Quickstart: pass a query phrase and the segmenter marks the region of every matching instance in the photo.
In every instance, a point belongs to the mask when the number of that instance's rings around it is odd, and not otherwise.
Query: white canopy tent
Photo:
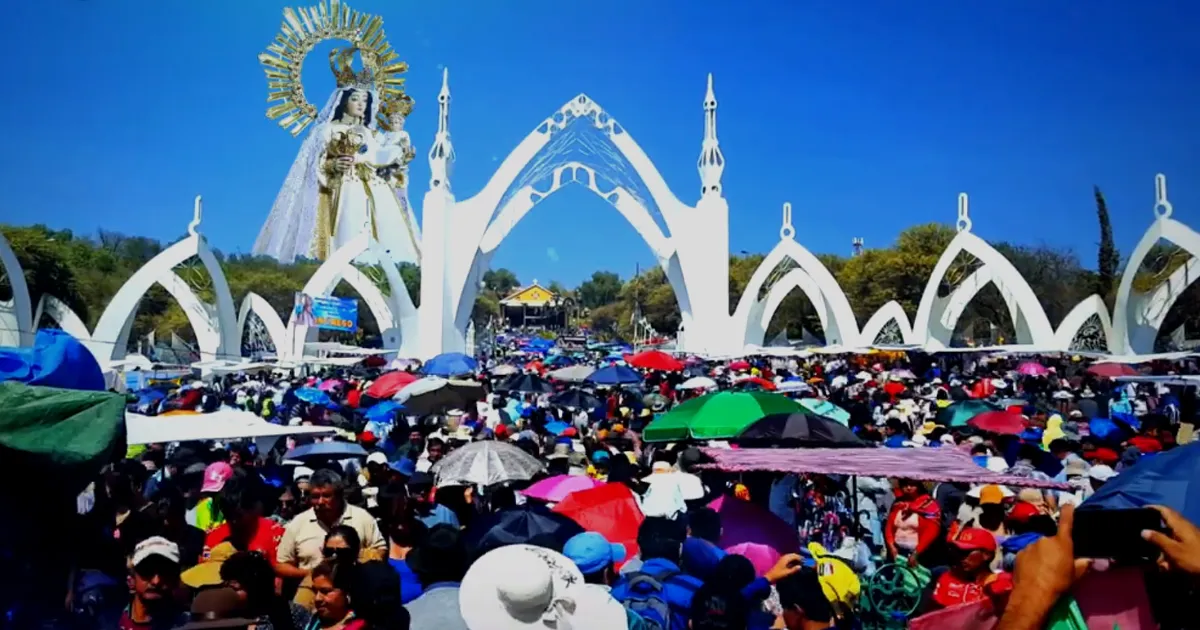
[[[151,416],[126,412],[127,444],[142,444],[241,439],[254,439],[260,451],[269,450],[280,436],[307,434],[332,434],[335,430],[330,427],[300,426],[287,426],[272,424],[249,412],[238,410],[222,410],[211,413],[205,413]]]

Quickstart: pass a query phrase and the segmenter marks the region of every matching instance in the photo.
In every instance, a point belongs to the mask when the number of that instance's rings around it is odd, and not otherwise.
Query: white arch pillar
[[[36,322],[33,318],[31,300],[23,270],[15,253],[5,237],[0,232],[0,263],[9,282],[13,295],[11,300],[0,302],[0,346],[19,347],[33,346]]]
[[[278,355],[287,351],[288,342],[287,329],[278,314],[269,302],[261,296],[253,292],[248,292],[243,300],[239,311],[237,323],[237,333],[238,337],[237,346],[240,350],[245,333],[246,324],[251,313],[257,315],[264,325],[268,336],[275,348]]]
[[[1100,322],[1105,341],[1105,347],[1108,352],[1113,352],[1114,333],[1108,309],[1103,299],[1099,295],[1093,294],[1080,301],[1063,319],[1055,333],[1055,349],[1066,352],[1071,350],[1071,345],[1076,335],[1092,316],[1096,316]]]
[[[872,345],[888,322],[895,321],[901,332],[902,341],[905,345],[918,343],[909,319],[901,304],[895,300],[891,300],[883,305],[871,316],[863,327],[860,336],[860,343],[866,345]]]

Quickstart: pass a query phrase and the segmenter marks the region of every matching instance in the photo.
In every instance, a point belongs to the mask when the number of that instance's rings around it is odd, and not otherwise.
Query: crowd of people
[[[414,416],[397,387],[378,397],[382,380],[421,381],[421,364],[341,368],[310,375],[240,374],[158,387],[162,395],[130,397],[130,408],[148,414],[240,409],[281,425],[330,427],[334,437],[290,437],[263,451],[251,440],[133,446],[80,496],[62,531],[70,533],[43,563],[8,570],[7,623],[20,627],[152,629],[191,628],[495,630],[514,628],[693,630],[713,629],[903,627],[929,614],[970,605],[985,607],[1004,630],[1043,628],[1057,616],[1056,607],[1084,575],[1110,569],[1108,559],[1076,559],[1071,531],[1076,509],[1112,480],[1136,473],[1143,461],[1186,447],[1196,403],[1192,389],[1115,381],[1079,358],[891,353],[713,361],[682,357],[666,370],[629,366],[638,380],[609,386],[555,379],[555,366],[600,367],[625,361],[606,352],[569,354],[514,344],[481,358],[452,379],[464,404]],[[1011,484],[771,472],[732,473],[709,466],[701,447],[739,448],[738,440],[650,442],[641,439],[645,427],[690,399],[722,391],[764,391],[828,408],[869,449],[959,449]],[[1144,536],[1161,554],[1157,566],[1140,568],[1152,583],[1150,608],[1161,627],[1193,626],[1179,597],[1200,573],[1200,531],[1175,509],[1156,506],[1166,526]],[[896,615],[870,599],[871,580],[885,570],[902,576],[913,602]],[[988,428],[948,418],[975,404],[1021,419],[1019,429]],[[477,484],[449,474],[450,462],[478,450],[473,467],[492,467],[509,476]],[[288,454],[323,441],[347,447],[297,459]],[[537,465],[521,473],[497,445],[518,450]],[[745,538],[728,545],[732,529],[786,533]],[[601,489],[609,494],[572,512],[577,498]],[[1190,370],[1185,364],[1160,364],[1157,372]],[[549,484],[562,489],[557,495],[534,491]]]

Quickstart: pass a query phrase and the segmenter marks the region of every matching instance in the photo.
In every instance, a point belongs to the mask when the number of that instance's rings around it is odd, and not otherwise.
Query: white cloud
[[[547,258],[553,262],[559,262],[559,255],[557,251],[554,247],[548,247],[546,250],[546,254]]]

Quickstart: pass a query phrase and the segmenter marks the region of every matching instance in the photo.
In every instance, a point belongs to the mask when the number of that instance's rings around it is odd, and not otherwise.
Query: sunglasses
[[[323,556],[326,558],[334,558],[344,556],[350,553],[352,551],[347,548],[335,548],[325,547],[322,551]]]

